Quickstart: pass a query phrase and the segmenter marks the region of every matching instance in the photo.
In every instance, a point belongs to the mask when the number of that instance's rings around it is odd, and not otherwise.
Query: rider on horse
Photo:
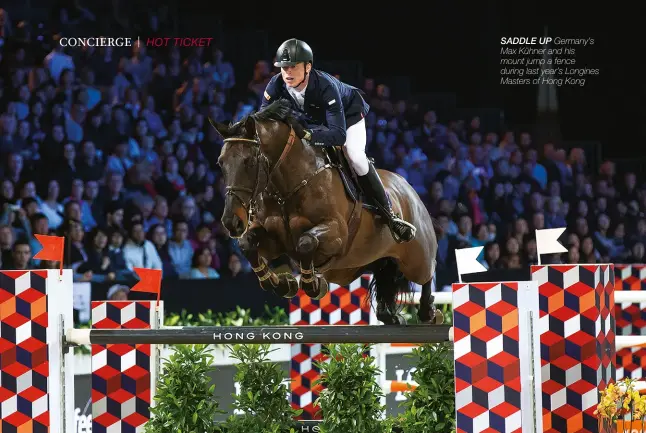
[[[370,109],[359,90],[322,71],[313,68],[313,52],[307,43],[297,39],[288,39],[278,49],[274,65],[281,68],[281,73],[272,77],[265,90],[261,109],[278,99],[285,99],[290,102],[295,116],[305,123],[308,129],[299,129],[299,138],[314,146],[344,146],[344,152],[356,174],[363,192],[371,198],[386,220],[393,236],[399,242],[407,242],[415,237],[416,229],[412,224],[404,220],[394,213],[382,182],[376,170],[366,155],[366,127],[364,118]]]

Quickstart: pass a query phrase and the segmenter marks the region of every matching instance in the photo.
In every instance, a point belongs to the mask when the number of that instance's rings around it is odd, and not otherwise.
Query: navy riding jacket
[[[311,144],[322,146],[344,146],[346,139],[346,130],[366,116],[369,110],[369,106],[361,95],[361,91],[357,88],[342,82],[328,73],[311,68],[309,75],[309,79],[304,98],[304,105],[302,109],[290,94],[280,73],[272,77],[265,90],[261,109],[278,99],[287,99],[291,103],[294,114],[312,130]]]

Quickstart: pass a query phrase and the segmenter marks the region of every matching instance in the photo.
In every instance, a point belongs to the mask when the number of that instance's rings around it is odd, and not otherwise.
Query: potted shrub
[[[292,408],[289,402],[289,388],[284,372],[277,363],[268,361],[268,356],[271,352],[270,345],[236,345],[230,348],[231,356],[240,362],[236,365],[237,371],[234,379],[241,385],[239,395],[234,395],[234,409],[241,411],[242,415],[231,415],[224,426],[227,433],[287,433],[294,432],[294,418],[302,412]]]
[[[367,353],[371,346],[351,344],[334,344],[327,347],[329,358],[325,361],[315,363],[320,370],[321,376],[318,382],[324,387],[315,403],[321,408],[323,419],[319,427],[321,432],[330,433],[386,433],[391,431],[392,421],[383,419],[385,406],[381,404],[381,399],[384,395],[379,382],[380,369],[376,366],[374,358]]]
[[[409,356],[417,358],[418,362],[416,370],[412,374],[412,379],[418,384],[415,389],[407,393],[407,400],[399,404],[407,410],[399,417],[398,424],[403,433],[420,433],[439,432],[443,433],[455,430],[455,394],[454,363],[452,347],[449,343],[423,345],[413,349],[413,353]]]
[[[163,369],[158,381],[156,394],[154,398],[156,405],[150,408],[152,418],[145,426],[145,433],[212,433],[220,431],[214,421],[216,414],[225,412],[218,410],[219,403],[214,396],[215,384],[211,384],[211,379],[208,374],[212,369],[213,356],[211,355],[207,345],[176,345],[172,354],[164,360]]]

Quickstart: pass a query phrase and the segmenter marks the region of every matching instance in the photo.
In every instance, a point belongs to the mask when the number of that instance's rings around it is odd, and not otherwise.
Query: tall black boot
[[[369,172],[363,176],[358,176],[359,183],[364,193],[371,198],[373,202],[380,210],[381,216],[385,218],[395,241],[399,243],[411,241],[415,237],[416,229],[413,225],[402,219],[393,212],[383,184],[374,166],[370,162],[369,167]]]

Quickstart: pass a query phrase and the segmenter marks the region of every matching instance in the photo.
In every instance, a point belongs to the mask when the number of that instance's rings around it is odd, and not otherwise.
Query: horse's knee
[[[308,233],[304,233],[300,238],[297,247],[297,252],[300,254],[312,254],[317,248],[319,243],[318,239],[314,236]]]

